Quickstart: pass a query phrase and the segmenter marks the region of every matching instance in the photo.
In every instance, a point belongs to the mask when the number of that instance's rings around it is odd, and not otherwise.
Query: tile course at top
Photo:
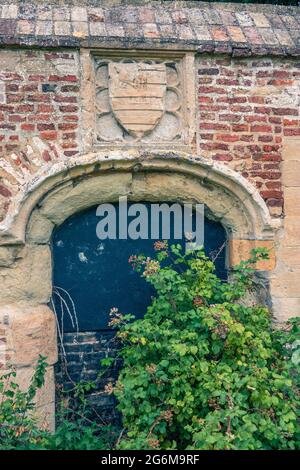
[[[252,5],[225,3],[189,2],[163,2],[159,1],[149,2],[112,0],[102,1],[68,1],[36,2],[0,0],[0,45],[13,45],[51,47],[138,47],[142,48],[167,46],[171,48],[191,49],[201,52],[218,52],[231,53],[236,56],[266,55],[264,54],[300,56],[300,9],[296,7],[288,7],[272,5]]]

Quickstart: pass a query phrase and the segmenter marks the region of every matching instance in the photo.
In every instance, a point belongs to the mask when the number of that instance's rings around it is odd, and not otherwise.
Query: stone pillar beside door
[[[51,260],[49,246],[29,246],[25,247],[1,245],[0,251],[0,375],[4,374],[12,370],[16,370],[16,380],[22,390],[27,390],[35,370],[36,365],[40,355],[46,358],[47,365],[44,386],[39,389],[35,398],[37,423],[42,427],[51,431],[55,430],[55,389],[53,365],[57,362],[56,322],[52,310],[47,306],[51,293]]]

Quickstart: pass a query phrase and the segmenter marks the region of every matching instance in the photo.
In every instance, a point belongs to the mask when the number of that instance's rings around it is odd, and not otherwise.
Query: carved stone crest
[[[136,137],[142,137],[154,129],[162,118],[164,112],[167,81],[166,64],[129,63],[110,63],[108,68],[109,76],[109,97],[112,110],[116,119],[127,132]]]
[[[159,144],[160,147],[181,146],[191,142],[194,135],[195,117],[193,113],[195,100],[193,93],[196,89],[194,81],[194,76],[190,71],[194,69],[189,60],[176,57],[157,58],[152,54],[148,53],[147,57],[136,58],[124,53],[124,57],[107,55],[103,57],[95,56],[95,68],[94,137],[97,145],[123,145],[138,146],[143,145],[150,146]],[[88,128],[87,136],[91,130]]]

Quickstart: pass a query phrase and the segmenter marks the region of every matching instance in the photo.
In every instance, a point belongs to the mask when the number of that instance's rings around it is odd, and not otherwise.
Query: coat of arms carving
[[[129,134],[137,137],[141,137],[154,129],[162,118],[164,112],[167,80],[165,64],[127,63],[110,63],[108,68],[109,76],[109,96],[111,107],[115,117],[122,127],[126,129]]]
[[[117,145],[123,144],[134,145],[160,143],[160,145],[181,144],[185,141],[186,129],[183,125],[185,114],[184,90],[182,76],[182,64],[180,60],[157,59],[153,58],[141,59],[114,57],[100,58],[96,57],[95,62],[95,136],[98,144],[108,144]]]

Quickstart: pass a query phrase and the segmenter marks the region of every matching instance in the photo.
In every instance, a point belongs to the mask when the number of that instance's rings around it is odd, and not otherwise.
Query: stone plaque
[[[101,58],[95,57],[95,86],[96,90],[95,111],[95,137],[98,144],[127,145],[155,144],[166,145],[183,145],[189,124],[186,118],[186,106],[185,102],[181,60],[150,59],[120,58],[115,57]]]
[[[165,106],[166,86],[166,68],[165,64],[130,63],[128,64],[110,63],[108,68],[109,78],[109,97],[112,110],[116,119],[131,135],[141,137],[154,129],[161,119],[163,115]]]

